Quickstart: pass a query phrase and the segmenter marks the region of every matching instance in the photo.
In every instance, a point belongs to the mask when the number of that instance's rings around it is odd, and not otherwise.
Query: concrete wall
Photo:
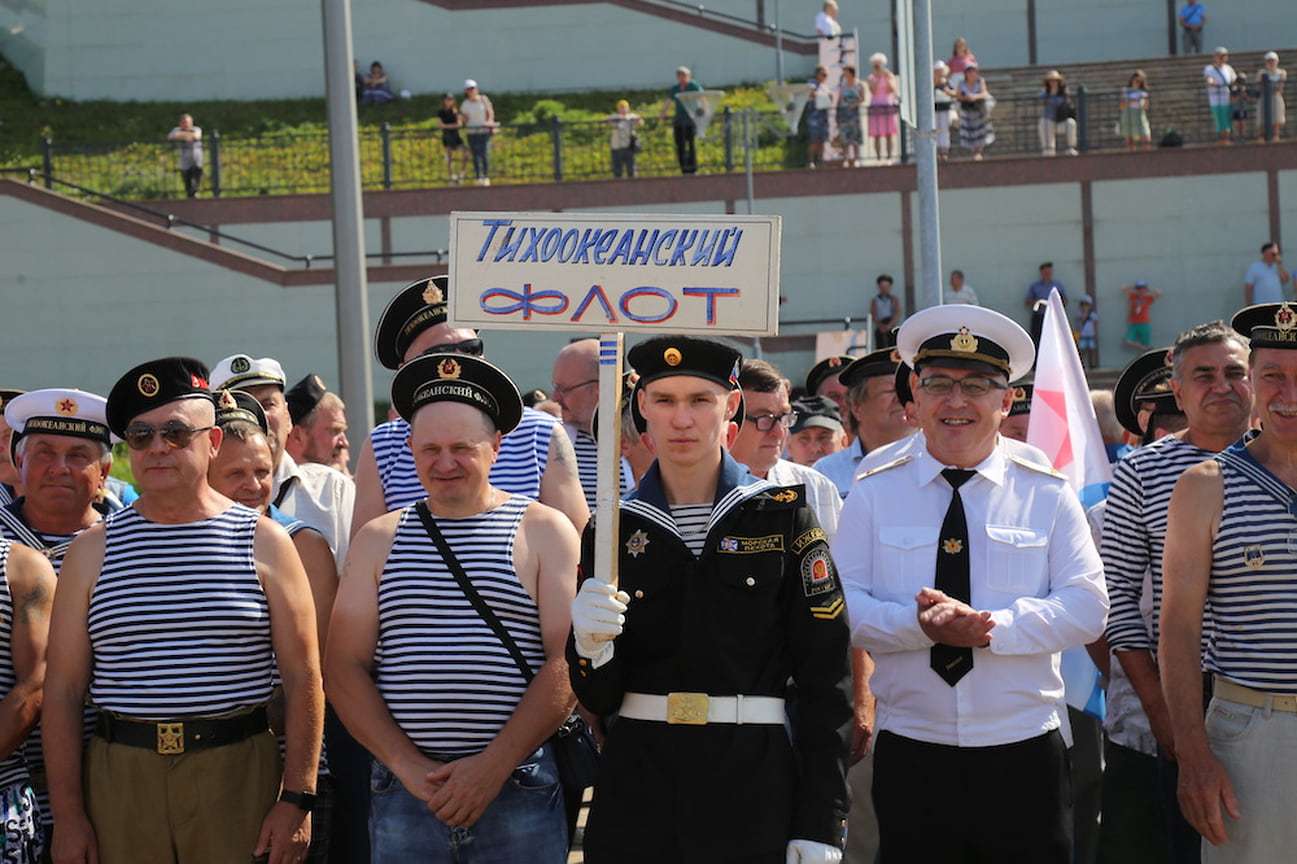
[[[24,72],[37,92],[78,99],[155,100],[323,96],[321,10],[317,0],[229,0],[218,4],[191,0],[0,0],[0,52]],[[605,3],[451,11],[417,0],[353,0],[352,9],[355,55],[365,65],[377,58],[384,63],[396,88],[421,93],[456,90],[466,76],[478,79],[484,91],[557,92],[595,87],[666,87],[676,64],[690,65],[704,85],[771,80],[775,74],[775,55],[770,47]],[[1066,0],[1036,0],[1038,62],[1045,64],[1158,56],[1167,53],[1166,12],[1161,0],[1095,0],[1080,5]],[[994,67],[1028,64],[1027,0],[934,0],[935,56],[946,57],[954,37],[964,35],[983,64]],[[1210,4],[1205,43],[1224,43],[1236,51],[1273,49],[1272,36],[1291,31],[1291,6],[1284,0],[1236,0],[1228,5]],[[891,0],[861,0],[843,4],[842,25],[860,32],[863,57],[876,50],[891,52]],[[781,6],[782,24],[792,32],[811,33],[819,0],[784,1]],[[755,0],[722,0],[707,7],[755,20]],[[794,80],[809,74],[815,59],[785,53],[785,75]],[[773,2],[766,1],[766,16],[773,17]]]
[[[0,198],[0,296],[7,299],[0,330],[6,361],[0,384],[19,387],[74,386],[105,393],[122,371],[150,357],[179,353],[195,355],[210,364],[234,352],[276,356],[292,378],[314,371],[336,386],[338,361],[331,286],[280,287],[4,195]],[[1269,233],[1266,174],[1256,172],[1096,182],[1091,185],[1101,364],[1120,367],[1135,354],[1122,346],[1126,313],[1119,286],[1144,277],[1167,294],[1153,309],[1153,341],[1164,345],[1190,325],[1229,315],[1242,304],[1242,274]],[[940,196],[944,271],[962,268],[984,304],[1027,323],[1023,297],[1042,260],[1052,260],[1073,302],[1085,291],[1082,198],[1079,183],[947,189]],[[758,199],[756,211],[783,216],[781,292],[789,300],[781,309],[784,335],[839,328],[835,325],[792,325],[796,320],[865,316],[877,273],[891,272],[902,294],[906,269],[902,225],[902,192]],[[511,372],[523,389],[548,386],[552,357],[571,335],[559,333],[485,331],[489,357]],[[232,225],[229,231],[291,252],[316,253],[330,248],[328,222]],[[449,222],[443,215],[391,219],[392,249],[446,248]],[[1297,224],[1297,170],[1277,172],[1283,224]],[[814,360],[811,350],[791,349],[767,355],[796,381]],[[724,201],[607,209],[644,212],[725,213]],[[370,325],[402,284],[369,284]],[[384,399],[391,378],[387,370],[374,369],[375,397]],[[374,218],[365,224],[370,250],[377,249],[380,223]],[[909,271],[917,274],[917,247]]]

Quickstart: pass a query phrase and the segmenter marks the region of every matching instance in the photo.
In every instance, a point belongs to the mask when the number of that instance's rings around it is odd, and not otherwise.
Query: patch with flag
[[[837,583],[833,566],[828,551],[822,548],[818,548],[811,552],[802,559],[801,566],[804,593],[807,598],[837,590]]]
[[[784,552],[784,538],[782,534],[773,534],[759,537],[722,537],[718,544],[718,551],[733,554],[756,554],[766,552]]]

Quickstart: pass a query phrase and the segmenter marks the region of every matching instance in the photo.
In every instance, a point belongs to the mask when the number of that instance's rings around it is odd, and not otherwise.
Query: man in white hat
[[[333,550],[339,567],[344,559],[351,532],[351,522],[355,499],[355,485],[349,478],[328,466],[311,462],[298,463],[285,449],[293,424],[285,394],[285,376],[282,366],[273,358],[253,358],[245,354],[234,354],[220,361],[212,371],[213,389],[240,389],[255,397],[265,411],[274,466],[274,486],[271,502],[286,514],[298,518],[324,535]]]
[[[901,327],[897,345],[902,360],[916,370],[908,376],[921,436],[904,456],[860,474],[845,504],[833,554],[843,576],[855,647],[870,651],[877,665],[870,685],[877,699],[874,788],[883,862],[1011,860],[1072,860],[1072,825],[1063,685],[1057,666],[1062,649],[1091,642],[1101,634],[1107,605],[1101,567],[1079,500],[1063,476],[999,447],[999,425],[1013,402],[1009,383],[1029,371],[1034,356],[1029,335],[1013,321],[989,309],[967,306],[939,306],[915,314]]]
[[[95,394],[69,389],[43,389],[19,395],[5,405],[5,416],[13,431],[9,450],[19,475],[23,495],[0,510],[0,538],[8,538],[43,553],[57,571],[73,539],[107,515],[111,508],[104,502],[105,484],[112,463],[111,440],[106,418],[106,399]],[[48,838],[53,822],[49,806],[39,726],[35,726],[24,748]]]

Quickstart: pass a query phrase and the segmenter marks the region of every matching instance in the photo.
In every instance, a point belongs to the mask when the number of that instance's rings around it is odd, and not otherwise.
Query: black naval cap
[[[894,375],[901,361],[899,351],[894,347],[886,347],[871,352],[853,360],[838,374],[839,383],[851,387],[868,378]]]
[[[698,377],[713,381],[728,389],[739,389],[738,377],[741,355],[739,351],[719,341],[687,336],[662,336],[651,338],[632,347],[626,358],[640,378],[640,387],[661,378],[686,375]]]
[[[4,388],[0,388],[0,412],[8,405],[8,403],[18,396],[23,395],[24,391],[16,389]]]
[[[387,305],[380,316],[375,331],[374,348],[378,360],[386,368],[396,370],[400,368],[406,351],[420,333],[447,320],[448,276],[439,275],[413,282],[400,291]]]
[[[843,431],[840,409],[832,400],[822,396],[809,396],[791,403],[792,410],[797,416],[796,423],[790,428],[790,433],[794,434],[810,427],[820,427]]]
[[[391,403],[403,419],[410,423],[416,411],[427,404],[444,401],[460,402],[480,409],[491,418],[497,430],[506,435],[516,428],[522,417],[523,407],[521,396],[516,385],[502,370],[483,359],[461,353],[447,352],[420,355],[399,369],[391,385]]]
[[[855,359],[849,355],[832,355],[816,363],[808,372],[805,381],[806,394],[812,396],[817,395],[818,387],[827,379],[831,377],[839,377],[842,372],[853,363]]]
[[[929,364],[985,372],[1005,374],[1011,383],[1029,372],[1034,362],[1034,347],[1030,337],[1020,325],[1003,315],[987,308],[962,304],[952,304],[924,309],[909,317],[899,329],[897,344],[901,359],[917,369]]]
[[[174,356],[154,360],[138,365],[123,375],[114,386],[107,397],[106,419],[110,430],[119,437],[123,437],[125,429],[135,417],[160,406],[183,399],[200,398],[212,402],[208,367],[195,357]]]
[[[231,423],[240,421],[249,423],[259,428],[263,434],[270,435],[266,415],[259,401],[246,391],[235,389],[222,389],[213,392],[216,409],[215,422],[218,427],[224,428]]]
[[[1007,416],[1012,417],[1027,414],[1031,411],[1034,386],[1031,382],[1025,383],[1019,382],[1012,387],[1013,399]]]
[[[1271,348],[1289,350],[1297,350],[1297,308],[1287,302],[1248,306],[1236,313],[1231,320],[1231,326],[1237,331],[1251,340],[1251,348]]]
[[[324,382],[317,374],[311,373],[304,377],[285,392],[285,398],[292,422],[297,425],[314,410],[327,392]]]
[[[1148,351],[1135,358],[1120,374],[1113,388],[1115,414],[1121,426],[1133,435],[1142,436],[1145,430],[1139,428],[1138,416],[1141,403],[1150,402],[1155,403],[1155,409],[1175,409],[1177,404],[1170,385],[1173,372],[1173,357],[1171,348],[1160,348]]]

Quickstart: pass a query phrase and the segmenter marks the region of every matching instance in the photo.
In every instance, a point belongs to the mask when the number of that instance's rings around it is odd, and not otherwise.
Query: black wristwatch
[[[317,797],[316,793],[303,791],[297,792],[286,790],[280,792],[279,800],[293,805],[308,813],[312,811],[316,803]]]

